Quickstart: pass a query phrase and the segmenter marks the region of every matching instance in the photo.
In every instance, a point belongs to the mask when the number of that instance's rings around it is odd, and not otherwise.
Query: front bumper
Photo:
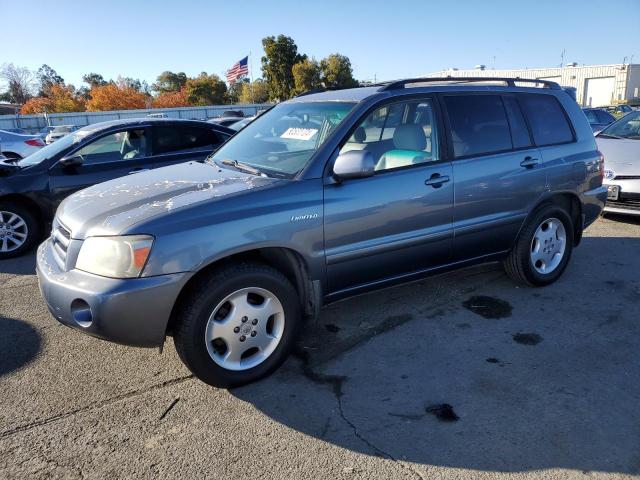
[[[51,240],[47,239],[38,249],[36,271],[41,292],[51,313],[60,323],[99,338],[127,345],[146,347],[160,346],[164,341],[167,326],[172,309],[179,293],[189,278],[189,273],[180,273],[133,279],[113,279],[99,276],[73,269],[64,272],[54,260]]]
[[[619,187],[619,198],[616,200],[608,200],[604,210],[607,212],[614,213],[634,215],[640,215],[640,178],[632,179],[618,179],[614,178],[605,182],[606,186],[611,185],[615,185]]]

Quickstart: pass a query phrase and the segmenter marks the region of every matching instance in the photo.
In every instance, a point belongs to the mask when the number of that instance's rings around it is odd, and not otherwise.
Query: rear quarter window
[[[529,123],[536,145],[543,146],[565,143],[574,142],[574,135],[564,110],[561,105],[555,97],[551,95],[537,94],[520,94],[518,98],[523,111]]]
[[[153,151],[154,155],[173,153],[180,153],[211,149],[220,145],[223,141],[216,132],[206,128],[187,126],[156,126],[153,132]]]

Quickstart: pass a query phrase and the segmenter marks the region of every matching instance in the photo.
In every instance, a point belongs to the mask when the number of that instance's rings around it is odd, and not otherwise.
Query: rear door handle
[[[137,168],[132,170],[127,174],[132,174],[141,172],[150,170],[148,169],[150,168]]]
[[[430,186],[434,187],[432,188],[437,188],[441,187],[443,183],[449,182],[450,178],[446,175],[441,175],[437,173],[434,173],[429,179],[425,180],[425,185]]]
[[[531,168],[538,164],[539,164],[539,159],[528,156],[520,163],[521,166],[527,168]]]

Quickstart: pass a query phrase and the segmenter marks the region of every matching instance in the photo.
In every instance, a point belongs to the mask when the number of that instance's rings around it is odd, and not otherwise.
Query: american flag
[[[248,56],[242,59],[236,63],[227,71],[226,77],[228,83],[233,83],[243,76],[248,75]]]

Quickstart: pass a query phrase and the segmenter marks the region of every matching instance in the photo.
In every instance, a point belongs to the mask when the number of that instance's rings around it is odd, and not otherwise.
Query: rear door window
[[[444,97],[450,125],[454,152],[456,158],[506,151],[512,149],[511,135],[504,105],[499,95],[457,95]]]
[[[183,126],[160,126],[154,127],[153,134],[153,154],[157,155],[175,153],[186,153],[195,151],[210,150],[221,144],[222,140],[217,133],[209,129],[197,127]]]
[[[531,128],[535,143],[539,146],[551,145],[572,142],[574,138],[573,132],[562,107],[556,98],[552,95],[536,94],[520,94],[518,98]]]

